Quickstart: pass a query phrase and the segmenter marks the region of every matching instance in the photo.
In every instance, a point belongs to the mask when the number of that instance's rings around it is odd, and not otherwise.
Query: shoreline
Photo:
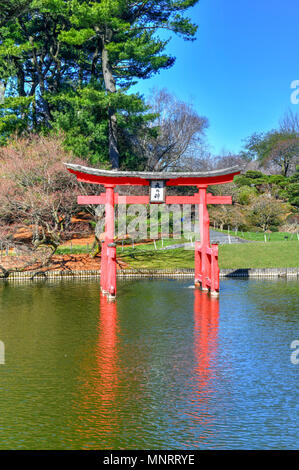
[[[70,279],[74,278],[79,279],[100,277],[100,270],[51,270],[47,271],[37,270],[32,271],[13,272],[7,277],[1,276],[0,280],[4,281],[23,280],[35,280],[66,279]],[[299,279],[299,267],[295,268],[250,268],[228,269],[220,269],[220,279],[231,278],[286,278]],[[153,269],[141,268],[139,269],[117,269],[117,279],[147,278],[151,279],[160,278],[194,278],[194,269],[189,268],[167,269]]]

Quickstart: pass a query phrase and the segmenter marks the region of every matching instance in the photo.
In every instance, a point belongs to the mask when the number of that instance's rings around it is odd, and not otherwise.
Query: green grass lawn
[[[271,243],[255,243],[228,245],[219,246],[219,262],[220,268],[264,268],[287,267],[299,267],[299,241],[274,241]]]
[[[295,233],[291,241],[290,234],[278,233],[271,233],[271,243],[260,242],[263,240],[263,234],[259,233],[245,232],[243,237],[254,241],[256,236],[260,241],[256,243],[232,244],[223,245],[219,246],[219,267],[225,269],[252,268],[299,267],[299,242]],[[168,239],[163,241],[161,240],[156,240],[156,250],[153,242],[139,245],[135,243],[133,248],[132,244],[127,244],[122,247],[118,241],[117,256],[133,268],[171,269],[180,268],[194,268],[194,248],[186,250],[182,248],[170,250],[162,250],[162,245],[164,246],[186,242],[188,240],[180,240]],[[59,247],[57,253],[61,254],[74,253],[86,253],[90,252],[91,247],[83,246]],[[288,241],[283,238],[287,235],[289,236]]]
[[[279,241],[271,243],[256,243],[223,245],[219,247],[219,264],[220,268],[234,269],[243,268],[263,268],[286,267],[299,267],[299,241]],[[143,245],[133,248],[124,248],[123,251],[119,247],[117,251],[117,256],[133,268],[151,268],[155,269],[178,268],[194,268],[194,249],[190,250],[185,250],[180,248],[172,250],[155,250],[153,245],[146,245],[146,250]]]
[[[71,246],[59,246],[57,250],[56,249],[56,254],[60,255],[73,254],[77,254],[90,253],[91,249],[91,246],[83,245],[75,245]]]
[[[72,245],[62,246],[62,245],[57,248],[56,254],[64,255],[65,254],[77,254],[90,253],[92,245],[91,244],[87,245],[78,245],[74,244]],[[123,248],[124,250],[137,249],[137,250],[141,248],[143,252],[149,250],[155,250],[154,243],[143,243],[142,245],[138,245],[138,241],[133,242],[130,240],[125,240]],[[156,246],[158,250],[166,246],[168,246],[173,244],[186,243],[191,241],[188,239],[160,239],[156,241]],[[121,252],[121,241],[118,241],[118,252]],[[194,235],[193,238],[194,241]]]
[[[299,234],[295,233],[281,232],[273,232],[269,233],[266,233],[266,237],[267,241],[273,242],[280,241],[298,241]],[[262,232],[250,232],[236,231],[230,230],[230,236],[237,236],[244,239],[254,241],[258,241],[265,242],[265,234]],[[217,229],[216,231],[221,233],[228,234],[228,230],[221,230]]]

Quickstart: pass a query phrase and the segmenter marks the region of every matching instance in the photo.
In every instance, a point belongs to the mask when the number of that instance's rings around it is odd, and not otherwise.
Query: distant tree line
[[[210,208],[212,223],[215,223],[218,228],[222,229],[227,228],[251,231],[276,231],[280,230],[284,231],[297,232],[299,229],[299,216],[298,212],[299,204],[299,166],[297,166],[295,171],[289,178],[282,175],[270,175],[254,170],[249,170],[244,173],[234,178],[234,183],[229,185],[225,189],[213,187],[210,189],[215,193],[225,191],[233,195],[233,206],[219,206]]]

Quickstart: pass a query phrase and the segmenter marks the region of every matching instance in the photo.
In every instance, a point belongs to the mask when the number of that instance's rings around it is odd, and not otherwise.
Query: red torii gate
[[[199,206],[200,241],[195,243],[195,285],[200,287],[205,291],[210,291],[212,295],[219,295],[218,244],[210,245],[209,226],[209,215],[206,204],[232,204],[231,196],[214,196],[207,192],[207,186],[212,185],[223,184],[232,182],[235,175],[239,174],[240,170],[237,166],[220,170],[205,172],[138,172],[98,169],[67,163],[67,169],[76,176],[78,181],[87,183],[100,184],[105,187],[105,192],[97,196],[78,196],[78,204],[105,204],[105,239],[102,246],[101,257],[101,291],[111,298],[116,296],[116,245],[114,241],[114,204],[148,204],[152,202],[171,204],[195,204]],[[159,188],[158,200],[152,201],[149,196],[122,196],[114,192],[115,186],[124,185],[153,186],[154,181]],[[169,186],[194,186],[198,187],[198,192],[192,196],[163,196],[165,188]]]

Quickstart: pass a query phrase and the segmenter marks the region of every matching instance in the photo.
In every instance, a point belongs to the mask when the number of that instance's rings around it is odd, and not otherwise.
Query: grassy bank
[[[80,244],[82,245],[74,243],[66,245],[60,245],[55,253],[62,255],[67,254],[73,254],[90,253],[92,247],[92,243],[86,244]],[[140,243],[139,241],[125,240],[123,244],[123,249],[126,250],[134,249],[145,251],[149,250],[150,251],[155,250],[155,246],[153,242],[143,243],[145,242]],[[170,245],[190,242],[190,240],[183,238],[181,239],[161,239],[155,241],[157,250]],[[121,248],[122,244],[121,241],[118,241],[118,253],[121,253]],[[193,238],[194,241],[194,235]]]
[[[223,245],[219,247],[219,264],[220,268],[234,269],[243,268],[265,268],[288,267],[299,267],[299,241],[280,241],[269,243],[259,243]],[[194,268],[194,249],[186,250],[180,248],[172,250],[154,250],[152,245],[147,245],[145,250],[142,245],[134,248],[118,248],[117,256],[127,263],[133,268],[151,268],[155,269],[170,268]]]
[[[237,236],[244,239],[252,241],[257,241],[264,242],[266,237],[266,242],[289,241],[299,241],[299,234],[295,233],[283,232],[273,232],[269,233],[257,232],[252,232],[234,231],[230,230],[229,233],[232,236]],[[217,230],[215,231],[223,233],[226,235],[228,234],[228,230]]]

